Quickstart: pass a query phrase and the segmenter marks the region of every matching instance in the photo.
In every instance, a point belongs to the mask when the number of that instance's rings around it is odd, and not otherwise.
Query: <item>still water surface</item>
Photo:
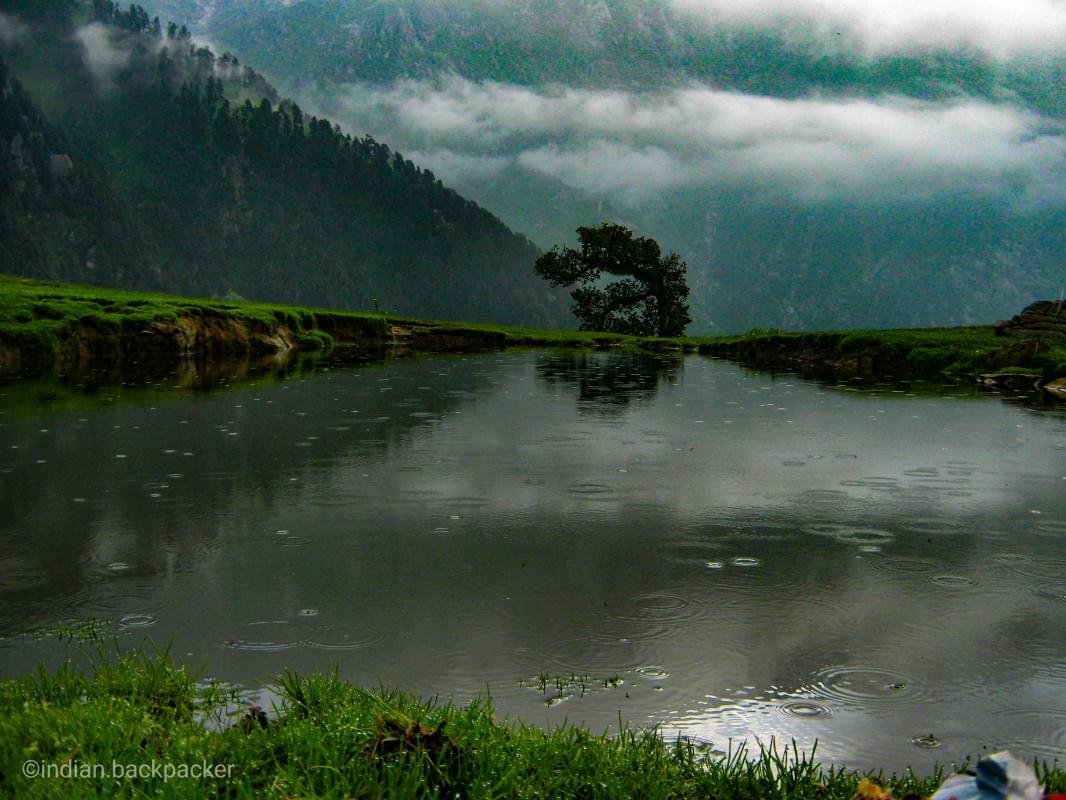
[[[90,616],[111,621],[131,646],[148,634],[216,677],[253,687],[285,668],[331,668],[357,682],[464,700],[489,690],[499,713],[538,724],[583,723],[596,730],[654,723],[719,747],[777,737],[818,748],[820,758],[856,767],[921,768],[1004,746],[1025,757],[1066,758],[1066,415],[1016,406],[960,388],[919,396],[900,386],[863,390],[762,374],[698,356],[668,359],[634,353],[515,352],[397,360],[246,383],[215,393],[154,390],[132,403],[110,403],[107,389],[85,406],[26,402],[27,383],[0,386],[0,673],[16,673],[63,652],[55,638],[29,635],[42,626]],[[584,687],[551,677],[588,675]]]

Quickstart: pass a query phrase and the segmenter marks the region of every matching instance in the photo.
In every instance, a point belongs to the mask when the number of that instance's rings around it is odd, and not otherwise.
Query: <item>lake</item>
[[[920,769],[1006,746],[1023,757],[1066,758],[1066,414],[989,396],[969,386],[837,385],[750,371],[711,358],[619,352],[509,351],[329,366],[226,382],[213,391],[101,385],[80,390],[36,380],[0,383],[0,674],[15,674],[70,651],[53,632],[72,620],[97,618],[131,647],[150,635],[192,666],[207,663],[207,675],[254,688],[284,669],[332,669],[358,683],[464,700],[489,691],[499,715],[540,725],[585,724],[598,733],[626,722],[692,737],[714,749],[776,738],[816,750],[820,760],[861,768]]]

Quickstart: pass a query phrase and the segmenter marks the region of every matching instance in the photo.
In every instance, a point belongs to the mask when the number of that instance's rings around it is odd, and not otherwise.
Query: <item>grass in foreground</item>
[[[863,775],[856,772],[825,768],[794,750],[765,749],[750,761],[742,750],[719,760],[707,757],[689,741],[664,742],[656,730],[625,730],[611,738],[572,727],[552,731],[495,721],[489,700],[479,700],[462,709],[450,703],[423,702],[396,692],[363,690],[333,676],[284,675],[277,681],[285,700],[285,714],[277,721],[248,714],[237,724],[203,725],[234,699],[233,689],[202,683],[163,652],[143,650],[123,655],[99,648],[92,660],[93,677],[71,667],[0,681],[0,795],[21,797],[267,797],[671,798],[851,800]],[[909,792],[929,796],[944,776],[939,772],[926,778],[873,776],[901,798]],[[1066,772],[1043,767],[1038,770],[1043,783],[1056,791],[1066,788]],[[130,769],[143,771],[142,777],[129,777]]]

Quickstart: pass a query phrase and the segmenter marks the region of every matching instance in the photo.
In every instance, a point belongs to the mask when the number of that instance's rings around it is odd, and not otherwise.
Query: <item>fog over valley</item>
[[[752,326],[792,328],[948,324],[991,321],[1040,296],[1057,295],[1066,277],[1061,257],[1066,201],[1066,88],[1066,7],[1050,0],[1015,3],[755,2],[616,0],[585,3],[404,0],[377,3],[249,0],[157,0],[148,8],[187,21],[197,35],[260,67],[286,91],[356,133],[367,132],[395,147],[544,247],[574,239],[574,227],[610,219],[655,237],[689,261],[695,332],[733,331]]]

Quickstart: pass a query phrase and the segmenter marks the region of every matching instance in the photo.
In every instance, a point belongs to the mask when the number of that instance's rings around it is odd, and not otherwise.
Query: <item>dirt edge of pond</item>
[[[281,320],[271,322],[202,309],[154,321],[124,320],[117,324],[90,317],[71,322],[52,336],[0,336],[0,375],[14,375],[57,368],[63,370],[92,365],[104,367],[140,364],[169,364],[179,360],[239,358],[334,350],[359,353],[411,353],[502,348],[508,343],[505,333],[461,328],[439,329],[431,325],[391,324],[383,320],[337,314],[315,313],[313,327],[296,326]]]
[[[1066,352],[1059,343],[1033,338],[1021,341],[997,339],[973,344],[960,341],[939,341],[942,331],[872,331],[868,332],[834,332],[799,334],[765,334],[704,343],[698,349],[700,353],[733,361],[758,369],[795,371],[802,375],[822,377],[829,375],[908,380],[915,379],[966,378],[991,388],[1023,391],[1044,389],[1059,400],[1065,395],[1058,386],[1066,372]]]

